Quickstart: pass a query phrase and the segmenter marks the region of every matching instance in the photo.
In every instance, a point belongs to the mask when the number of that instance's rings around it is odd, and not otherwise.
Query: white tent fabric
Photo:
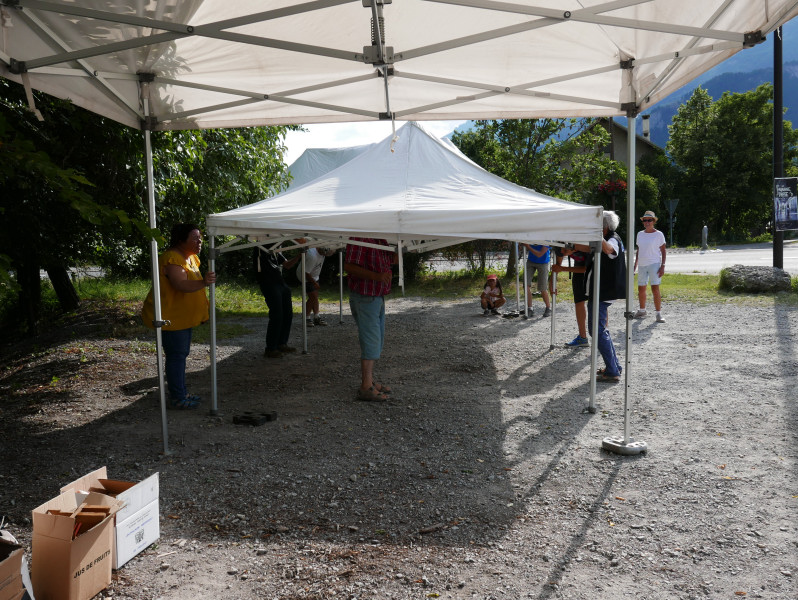
[[[493,239],[533,241],[560,240],[586,243],[601,240],[601,208],[558,200],[506,181],[484,170],[412,121],[398,130],[395,143],[391,136],[314,181],[287,191],[273,198],[226,212],[207,216],[207,230],[213,235],[300,237],[346,240],[349,236],[383,238],[394,244],[401,243],[418,249],[457,243],[465,239]]]
[[[411,120],[609,116],[641,111],[743,48],[755,44],[798,13],[798,0],[522,0],[510,3],[487,0],[315,0],[308,1],[203,0],[109,3],[104,1],[0,0],[0,75],[65,99],[127,125],[152,129],[183,129],[390,119]],[[371,28],[374,19],[385,27]]]
[[[298,159],[289,166],[288,170],[292,177],[288,189],[297,188],[318,178],[348,162],[376,144],[361,145],[341,148],[307,148]]]

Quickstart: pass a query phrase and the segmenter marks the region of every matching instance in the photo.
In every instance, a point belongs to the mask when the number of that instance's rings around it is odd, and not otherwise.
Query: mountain
[[[726,92],[743,93],[754,89],[762,84],[773,80],[773,71],[772,66],[745,72],[725,72],[690,86],[686,86],[659,103],[646,112],[650,117],[651,141],[663,148],[669,137],[668,127],[681,104],[685,103],[700,84],[716,101]],[[798,61],[783,64],[783,103],[786,110],[784,119],[793,121],[797,126],[798,116]]]

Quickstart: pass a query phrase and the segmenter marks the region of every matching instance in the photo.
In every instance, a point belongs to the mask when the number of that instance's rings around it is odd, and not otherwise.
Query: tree
[[[78,298],[66,274],[67,265],[98,264],[112,274],[145,273],[148,269],[147,243],[154,236],[163,241],[158,232],[148,229],[143,134],[57,99],[36,93],[36,104],[46,119],[38,123],[29,111],[21,86],[0,80],[0,149],[3,153],[0,170],[0,206],[4,235],[0,241],[0,255],[6,256],[4,273],[13,268],[19,293],[18,307],[27,311],[28,331],[34,331],[38,315],[40,291],[39,268],[46,267],[65,311],[73,308]],[[266,197],[285,186],[286,176],[283,160],[285,126],[234,130],[162,132],[152,133],[157,220],[167,226],[176,221],[203,222],[206,214],[228,209]]]
[[[754,90],[740,94],[725,93],[715,102],[703,88],[698,87],[686,104],[680,107],[669,128],[671,136],[666,147],[680,173],[674,192],[680,199],[677,231],[683,238],[697,240],[704,224],[720,239],[741,240],[765,232],[772,215],[772,156],[773,124],[772,85],[764,84]],[[795,162],[798,151],[798,134],[786,120],[784,125],[785,159],[790,165]]]
[[[475,128],[464,133],[455,132],[451,139],[463,153],[487,170],[509,181],[549,195],[572,201],[581,201],[594,196],[598,185],[619,168],[603,151],[609,142],[609,133],[593,119],[539,119],[531,120],[475,121]],[[507,274],[514,277],[517,260],[512,244]]]

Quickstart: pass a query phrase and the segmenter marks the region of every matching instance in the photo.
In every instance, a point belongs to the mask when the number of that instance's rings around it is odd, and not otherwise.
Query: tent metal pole
[[[550,350],[553,350],[555,346],[556,320],[556,309],[557,287],[557,274],[551,271],[551,266],[553,258],[554,258],[550,252],[550,275],[552,284],[550,297],[551,307],[551,327]]]
[[[303,354],[308,354],[307,321],[307,301],[306,278],[306,259],[307,247],[303,247],[301,250],[301,275],[300,279],[301,293],[301,314],[303,338]]]
[[[521,311],[520,294],[520,275],[519,246],[518,242],[515,242],[516,264],[516,290],[517,308],[517,312],[519,315]]]
[[[636,121],[634,113],[630,112],[627,119],[628,123],[628,165],[627,188],[628,192],[627,209],[627,242],[626,253],[627,265],[626,300],[624,316],[626,323],[626,335],[624,393],[624,430],[623,437],[608,437],[603,440],[601,447],[609,451],[624,455],[635,455],[647,451],[647,442],[631,439],[630,431],[631,401],[629,395],[629,391],[632,343],[632,302],[634,295],[634,254],[635,232],[634,218],[635,212],[635,189]]]
[[[403,240],[399,239],[397,245],[398,260],[399,276],[399,282],[402,292],[402,296],[405,297],[404,273],[403,264],[402,241]]]
[[[166,409],[166,396],[163,357],[162,325],[167,324],[162,320],[160,286],[160,271],[157,240],[152,239],[150,243],[151,252],[152,287],[153,291],[155,328],[156,336],[156,357],[161,409],[163,452],[165,456],[171,454],[168,442],[168,425]],[[151,133],[149,129],[145,127],[144,134],[147,186],[149,228],[156,229],[156,217]],[[149,87],[145,82],[142,86],[142,99],[145,118],[149,117]]]
[[[210,361],[211,383],[211,407],[208,413],[212,416],[218,416],[218,391],[217,368],[217,346],[216,339],[217,327],[216,314],[215,283],[211,283],[209,290],[210,314]],[[216,252],[215,243],[215,236],[210,235],[209,265],[208,270],[215,273]]]
[[[343,249],[338,249],[339,259],[339,324],[343,324],[343,283],[344,279],[343,270],[343,262],[344,258],[343,253],[344,253]]]
[[[588,412],[592,414],[597,412],[595,397],[596,392],[598,342],[599,293],[600,287],[602,243],[600,240],[594,248],[592,276],[592,289],[589,304],[592,322],[591,341],[590,380],[590,390]]]
[[[530,317],[531,298],[530,291],[528,275],[528,270],[526,267],[526,261],[524,260],[521,264],[525,265],[524,266],[524,318],[527,319]]]

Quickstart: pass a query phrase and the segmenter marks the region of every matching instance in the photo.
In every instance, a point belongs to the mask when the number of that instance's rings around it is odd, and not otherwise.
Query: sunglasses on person
[[[642,222],[653,222],[653,219],[649,218],[644,218],[643,217]]]

